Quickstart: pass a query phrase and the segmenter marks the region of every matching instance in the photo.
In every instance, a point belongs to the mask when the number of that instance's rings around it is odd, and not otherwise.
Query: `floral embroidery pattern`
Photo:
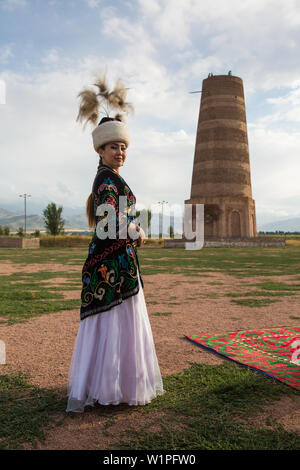
[[[89,246],[88,256],[83,266],[82,273],[82,283],[80,316],[81,320],[91,315],[105,311],[110,309],[121,302],[128,297],[137,293],[139,289],[137,269],[139,265],[136,250],[129,238],[125,239],[106,239],[102,240],[97,237],[96,228]],[[120,222],[119,205],[119,196],[126,196],[127,204],[126,214],[127,224],[134,221],[135,216],[131,214],[131,210],[136,201],[136,199],[129,187],[122,178],[107,167],[103,166],[102,171],[96,176],[93,188],[95,196],[95,202],[94,206],[97,224],[104,216],[96,216],[97,208],[100,204],[109,204],[113,206],[116,220],[117,237]],[[140,278],[142,286],[144,281]]]

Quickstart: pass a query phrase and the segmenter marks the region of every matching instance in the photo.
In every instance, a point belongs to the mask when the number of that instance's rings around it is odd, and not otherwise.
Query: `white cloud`
[[[161,3],[163,2],[158,2],[158,0],[138,0],[138,3],[142,11],[142,14],[147,17],[148,16],[150,15],[151,16],[158,14],[161,12]]]
[[[249,92],[260,88],[267,90],[277,87],[290,86],[300,73],[300,62],[294,58],[300,38],[300,32],[297,26],[300,16],[300,9],[299,2],[292,0],[283,3],[279,0],[249,0],[241,2],[239,0],[203,2],[196,0],[162,0],[159,4],[160,9],[153,7],[149,9],[147,0],[139,0],[144,26],[149,35],[152,30],[151,38],[156,48],[162,47],[168,50],[171,56],[173,52],[189,51],[194,60],[208,57],[215,58],[211,64],[216,68],[212,70],[215,74],[226,73],[231,68],[234,74],[244,77]],[[203,67],[203,73],[207,73],[207,68]],[[194,70],[200,71],[195,65]],[[192,60],[187,65],[192,65]]]
[[[20,7],[24,7],[28,5],[27,0],[2,0],[0,4],[0,7],[4,10],[12,11]]]
[[[87,4],[90,8],[96,8],[100,6],[101,2],[101,0],[85,0]]]
[[[211,71],[215,74],[227,73],[230,68],[234,74],[243,78],[247,104],[254,106],[257,91],[271,90],[275,94],[265,103],[274,110],[267,115],[264,110],[263,97],[255,118],[249,125],[250,160],[252,172],[253,197],[260,212],[281,210],[283,214],[295,211],[299,195],[297,176],[299,172],[298,153],[300,138],[296,128],[300,113],[299,61],[298,56],[300,10],[299,3],[292,0],[243,0],[201,2],[194,0],[138,0],[130,6],[129,13],[121,16],[116,5],[99,9],[99,30],[93,38],[102,46],[97,56],[82,52],[82,56],[69,58],[62,44],[51,46],[43,53],[40,63],[43,68],[36,72],[28,59],[28,74],[19,75],[7,72],[1,76],[8,85],[8,104],[1,111],[2,128],[1,155],[7,157],[4,164],[8,193],[14,168],[20,169],[15,184],[19,191],[32,191],[38,197],[59,198],[57,203],[83,206],[90,191],[97,164],[97,157],[92,147],[90,128],[83,132],[75,120],[78,108],[77,93],[84,87],[92,84],[96,75],[107,69],[110,84],[120,77],[128,88],[128,100],[134,103],[136,112],[134,118],[127,118],[132,136],[127,162],[121,172],[136,194],[139,202],[149,205],[161,199],[179,203],[189,198],[200,95],[189,95],[189,91],[200,90],[202,81]],[[105,2],[97,0],[84,0],[90,8],[104,6]],[[3,61],[7,60],[15,49],[3,49]],[[18,1],[4,2],[16,6]],[[14,125],[21,119],[22,126]]]
[[[45,53],[45,54],[41,59],[41,61],[45,64],[53,65],[59,61],[59,54],[57,50],[58,49],[53,48],[49,50]]]
[[[264,206],[288,213],[299,213],[299,185],[298,176],[300,172],[299,150],[300,146],[300,132],[290,133],[279,129],[275,129],[254,125],[249,128],[250,159],[253,197],[256,201],[257,207]]]
[[[93,150],[90,127],[83,132],[81,126],[75,122],[78,109],[77,94],[84,85],[91,83],[91,69],[86,70],[86,60],[75,70],[50,72],[45,72],[31,78],[21,75],[9,73],[3,74],[3,78],[9,83],[9,93],[10,99],[1,117],[2,123],[1,159],[2,177],[5,182],[1,187],[2,201],[10,198],[12,184],[22,192],[30,192],[35,199],[44,200],[54,200],[59,204],[71,206],[84,206],[92,185],[99,159]],[[122,172],[138,197],[140,204],[151,205],[157,197],[178,203],[189,197],[189,184],[191,173],[194,140],[194,136],[179,128],[171,132],[158,131],[147,127],[141,128],[137,120],[128,119],[132,141],[127,162]],[[16,121],[22,124],[15,127]],[[90,57],[90,65],[94,63]]]
[[[13,55],[12,50],[14,45],[10,43],[11,44],[7,44],[0,47],[0,63],[4,64],[5,63],[7,62],[9,58],[13,57]]]

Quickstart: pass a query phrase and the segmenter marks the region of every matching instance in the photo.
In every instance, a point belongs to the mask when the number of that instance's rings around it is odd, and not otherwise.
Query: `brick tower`
[[[225,75],[210,76],[203,80],[202,92],[195,149],[190,199],[184,202],[188,204],[204,203],[204,216],[205,220],[204,233],[204,238],[245,238],[257,236],[255,206],[252,196],[247,129],[243,84],[242,79],[229,74]]]

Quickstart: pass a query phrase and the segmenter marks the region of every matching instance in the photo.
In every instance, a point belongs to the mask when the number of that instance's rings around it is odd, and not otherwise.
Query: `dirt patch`
[[[117,407],[110,406],[112,423],[107,427],[106,423],[107,417],[97,413],[102,408],[96,405],[94,409],[87,409],[84,415],[78,414],[73,417],[67,415],[62,428],[58,428],[54,424],[47,433],[47,443],[37,441],[37,450],[55,449],[64,450],[105,450],[115,442],[118,442],[120,436],[125,440],[129,439],[128,432],[132,430],[137,430],[146,427],[149,432],[158,432],[162,430],[161,424],[165,415],[162,412],[156,411],[149,413],[143,413],[142,409],[138,407],[131,407],[124,404]],[[58,437],[57,433],[58,429],[63,432]],[[27,450],[32,449],[31,445],[26,445]]]
[[[224,360],[198,347],[186,339],[184,335],[189,335],[210,332],[224,332],[244,329],[269,328],[283,326],[294,326],[295,320],[291,317],[299,315],[299,301],[296,295],[276,298],[277,302],[269,306],[253,308],[233,304],[224,293],[237,291],[237,285],[244,286],[268,280],[283,282],[293,281],[293,276],[259,277],[238,280],[232,276],[215,272],[209,272],[209,276],[185,276],[181,274],[159,274],[143,276],[145,287],[144,291],[158,359],[162,376],[179,372],[189,367],[191,363],[220,364]],[[24,371],[32,375],[31,382],[41,387],[59,387],[65,395],[70,362],[79,322],[79,310],[75,309],[34,318],[24,323],[10,325],[0,324],[0,337],[6,344],[6,365],[0,365],[0,373]],[[63,424],[50,429],[45,443],[38,443],[38,449],[107,449],[115,438],[106,433],[105,426],[107,416],[98,413],[96,408],[73,417],[66,415]],[[285,397],[281,401],[273,404],[269,411],[257,418],[263,420],[268,413],[278,417],[286,429],[299,431],[300,421],[300,412],[296,409],[300,402],[300,397],[290,399]],[[113,413],[114,422],[110,428],[114,436],[131,426],[140,427],[144,421],[151,417],[140,412],[140,408],[119,405]],[[54,271],[66,269],[61,265],[29,265],[25,268],[31,272],[35,269]],[[64,291],[66,298],[79,298],[80,290]],[[67,281],[63,278],[51,279],[51,283]],[[161,312],[171,312],[169,316],[155,316]],[[78,272],[82,268],[74,266],[74,271]],[[214,285],[210,282],[219,282],[223,285]],[[151,301],[158,302],[151,305]],[[159,416],[154,414],[153,419]],[[158,426],[158,422],[152,426]]]
[[[300,396],[291,396],[293,397],[284,396],[278,401],[272,404],[265,407],[263,412],[259,413],[253,418],[249,420],[253,425],[259,427],[268,425],[274,429],[275,425],[281,424],[285,430],[290,431],[296,432],[300,434]]]
[[[67,272],[82,272],[82,266],[73,265],[69,265],[66,270],[66,265],[62,264],[57,264],[53,263],[49,264],[36,263],[30,264],[15,264],[8,262],[3,265],[3,261],[1,261],[0,268],[0,275],[10,275],[16,273],[33,273],[42,271],[53,272],[60,272],[58,271]]]
[[[0,275],[8,275],[13,273],[16,272],[16,265],[11,262],[12,261],[6,260],[1,260],[0,267]]]
[[[74,290],[72,290],[64,291],[62,292],[65,300],[80,300],[81,296],[81,291],[78,289]]]
[[[39,281],[42,283],[48,284],[56,286],[61,286],[59,285],[70,283],[70,279],[61,277],[57,277],[55,278],[43,280]]]

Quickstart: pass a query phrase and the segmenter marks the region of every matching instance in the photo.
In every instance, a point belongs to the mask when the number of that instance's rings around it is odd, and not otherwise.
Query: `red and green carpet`
[[[263,373],[290,386],[300,390],[300,327],[281,327],[279,328],[257,330],[245,330],[226,333],[208,334],[203,334],[188,336],[184,336],[189,340],[203,348],[255,370]]]

